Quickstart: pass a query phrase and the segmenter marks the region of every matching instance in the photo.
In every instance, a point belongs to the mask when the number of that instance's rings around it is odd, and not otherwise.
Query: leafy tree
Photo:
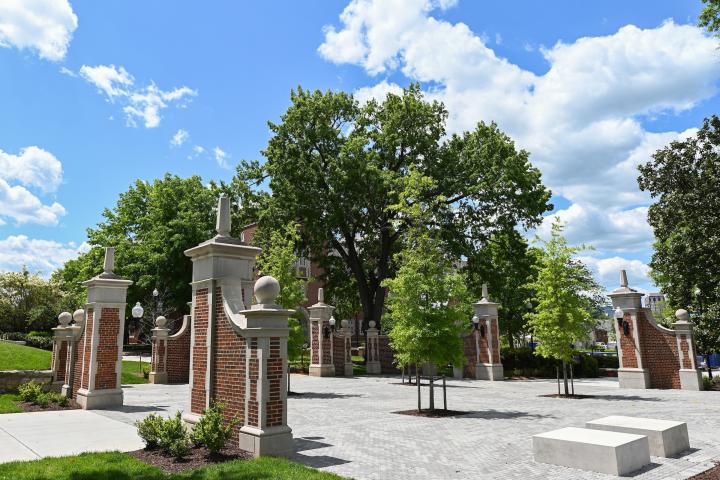
[[[529,325],[540,344],[535,348],[535,353],[545,358],[553,358],[562,362],[565,395],[569,395],[567,376],[567,363],[572,361],[574,342],[585,338],[593,323],[591,312],[594,307],[590,294],[599,292],[600,288],[593,278],[587,266],[573,256],[586,247],[570,247],[562,234],[563,227],[557,218],[552,226],[550,239],[541,243],[543,247],[540,251],[538,276],[528,287],[536,292],[533,301],[536,305],[535,312],[528,314]]]
[[[494,299],[500,303],[498,315],[500,329],[507,337],[509,345],[513,346],[515,340],[522,340],[528,331],[527,325],[528,299],[533,297],[534,293],[528,286],[536,278],[538,257],[537,249],[529,247],[524,237],[514,229],[497,233],[490,238],[489,242],[474,255],[468,258],[466,269],[469,289],[475,298],[480,298],[482,283],[487,283]]]
[[[648,220],[655,234],[654,252],[650,264],[652,278],[665,294],[672,309],[688,308],[695,323],[699,350],[706,355],[720,348],[720,271],[717,267],[720,263],[720,216],[714,213],[720,211],[720,118],[713,116],[704,120],[703,126],[695,136],[682,141],[676,141],[655,153],[652,160],[640,167],[639,185],[642,190],[649,192],[655,202],[649,207]]]
[[[709,33],[713,33],[717,36],[720,29],[720,0],[702,0],[705,5],[699,16],[698,27],[704,27]]]
[[[58,285],[51,281],[45,280],[37,274],[31,274],[24,266],[21,272],[0,272],[0,331],[11,332],[26,332],[31,330],[48,331],[53,327],[57,326],[57,317],[63,306],[63,297]]]
[[[199,176],[184,178],[168,174],[164,178],[149,182],[138,180],[126,192],[121,193],[115,206],[102,212],[103,220],[94,228],[89,228],[87,232],[90,251],[67,263],[52,276],[74,299],[77,306],[85,303],[85,289],[80,283],[101,272],[105,246],[114,246],[116,250],[115,273],[135,281],[128,291],[128,304],[132,305],[139,300],[146,308],[146,324],[151,327],[156,305],[151,293],[154,288],[158,288],[163,305],[163,314],[171,318],[182,314],[187,308],[186,304],[191,297],[192,264],[184,254],[185,250],[205,241],[213,235],[215,220],[214,212],[219,194],[230,188],[212,183],[207,187]],[[235,209],[233,230],[238,231],[243,220],[242,211]]]
[[[382,281],[394,277],[397,266],[393,256],[400,248],[401,238],[412,226],[410,219],[387,207],[396,203],[412,169],[434,181],[435,188],[423,191],[422,201],[435,204],[435,215],[429,220],[440,229],[443,245],[456,257],[469,254],[482,246],[493,233],[520,225],[530,227],[537,225],[548,208],[549,192],[540,182],[540,172],[529,164],[527,152],[516,149],[511,139],[492,124],[479,123],[474,131],[446,136],[447,111],[441,103],[425,101],[418,85],[412,85],[400,95],[389,94],[383,102],[371,101],[361,106],[349,93],[311,91],[300,89],[291,93],[291,105],[278,123],[269,123],[272,135],[264,152],[267,162],[243,162],[239,167],[234,183],[256,192],[268,184],[273,196],[261,198],[257,217],[261,227],[296,221],[302,225],[301,236],[311,258],[319,262],[328,276],[340,267],[351,274],[356,285],[365,323],[373,319],[379,324],[385,305],[386,290]]]

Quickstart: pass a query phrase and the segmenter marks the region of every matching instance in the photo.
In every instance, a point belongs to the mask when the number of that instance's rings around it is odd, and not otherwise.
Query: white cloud
[[[400,72],[409,80],[430,83],[427,97],[443,101],[449,110],[448,131],[453,132],[473,129],[478,121],[494,121],[522,147],[531,152],[531,161],[541,169],[545,184],[572,204],[557,214],[568,223],[566,233],[573,242],[589,243],[609,253],[648,251],[653,234],[645,219],[650,198],[637,187],[637,165],[648,161],[653,152],[671,140],[691,136],[695,130],[650,132],[642,123],[652,116],[672,115],[692,108],[703,100],[716,94],[720,70],[717,54],[718,42],[694,26],[677,24],[669,20],[655,28],[642,29],[629,24],[608,36],[583,38],[539,49],[550,66],[544,74],[536,74],[497,56],[483,36],[473,33],[465,23],[452,23],[432,17],[437,3],[420,0],[351,0],[340,16],[340,27],[325,27],[325,40],[318,50],[329,62],[358,64],[371,76]],[[380,98],[400,87],[384,79],[357,91],[358,99]],[[549,218],[538,232],[547,231]]]
[[[79,246],[73,242],[61,243],[50,240],[33,239],[23,235],[15,235],[0,240],[0,271],[19,271],[24,265],[30,272],[37,272],[46,277],[54,270],[63,265],[66,261],[76,257],[88,249],[88,245],[84,243]]]
[[[34,50],[42,58],[53,61],[61,61],[65,56],[74,32],[78,25],[78,19],[67,0],[1,0],[0,5],[0,47],[11,47]]]
[[[14,219],[19,223],[35,223],[43,225],[57,225],[61,216],[65,215],[66,211],[64,207],[55,201],[50,205],[43,204],[41,200],[24,187],[19,185],[11,186],[4,179],[0,178],[0,215]]]
[[[636,259],[630,259],[618,256],[603,258],[598,258],[591,256],[580,256],[577,258],[587,265],[601,284],[613,289],[619,287],[619,274],[620,270],[626,270],[628,277],[628,282],[632,288],[639,288],[646,291],[652,289],[652,282],[649,276],[650,269],[648,265],[641,261]]]
[[[21,150],[18,155],[9,154],[0,149],[0,178],[7,180],[15,180],[26,186],[34,186],[46,193],[55,191],[62,181],[62,166],[60,161],[52,154],[36,146],[30,146]]]
[[[99,92],[104,93],[111,102],[117,101],[122,103],[128,125],[136,126],[136,120],[141,120],[146,128],[155,128],[161,123],[160,111],[168,107],[172,104],[180,107],[186,106],[184,102],[197,95],[197,91],[185,86],[179,87],[166,91],[159,88],[152,82],[144,87],[137,87],[133,76],[122,66],[108,65],[89,66],[83,65],[80,70],[80,74],[84,79],[98,88]]]
[[[221,168],[230,169],[229,165],[227,161],[229,155],[219,147],[216,146],[213,150],[213,154],[216,161]]]
[[[189,133],[183,129],[179,129],[173,136],[170,142],[173,147],[179,147],[183,145],[189,137]]]

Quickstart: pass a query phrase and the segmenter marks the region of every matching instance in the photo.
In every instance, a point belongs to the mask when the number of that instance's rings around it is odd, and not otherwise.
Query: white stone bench
[[[623,475],[637,470],[650,463],[649,445],[647,436],[607,431],[570,427],[533,436],[533,449],[535,461],[615,475]]]
[[[586,428],[644,435],[648,437],[651,455],[659,457],[669,457],[690,449],[687,424],[683,422],[624,416],[609,416],[586,423]]]

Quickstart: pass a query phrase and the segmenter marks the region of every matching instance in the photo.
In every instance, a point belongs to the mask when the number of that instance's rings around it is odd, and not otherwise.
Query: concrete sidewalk
[[[56,411],[8,414],[0,415],[0,463],[19,460],[33,460],[49,456],[60,456],[73,455],[85,452],[111,451],[115,450],[126,451],[138,450],[144,447],[144,443],[138,436],[135,427],[91,411],[77,410]]]

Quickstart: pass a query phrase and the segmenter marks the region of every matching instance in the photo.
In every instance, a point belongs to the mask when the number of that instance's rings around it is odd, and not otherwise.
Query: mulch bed
[[[61,406],[56,403],[50,403],[48,406],[44,407],[28,402],[21,401],[17,401],[16,404],[25,412],[37,412],[50,411],[71,410],[81,408],[71,399],[67,406]]]
[[[592,395],[582,395],[578,394],[570,395],[546,394],[542,395],[538,395],[541,397],[556,398],[567,399],[581,399],[594,398],[594,396]]]
[[[253,458],[251,453],[235,448],[227,448],[216,455],[210,455],[208,451],[205,447],[193,447],[185,457],[178,459],[165,453],[161,450],[147,450],[143,449],[130,452],[127,454],[150,465],[160,468],[164,473],[177,473],[185,470],[197,468],[213,464],[217,464],[235,460],[248,460]]]
[[[720,480],[720,463],[716,463],[715,467],[708,470],[699,474],[689,478],[688,480]]]
[[[466,415],[472,412],[467,412],[450,410],[436,409],[433,412],[427,409],[423,409],[420,413],[416,408],[412,410],[398,411],[392,413],[412,416],[416,416],[432,418],[451,417]]]

